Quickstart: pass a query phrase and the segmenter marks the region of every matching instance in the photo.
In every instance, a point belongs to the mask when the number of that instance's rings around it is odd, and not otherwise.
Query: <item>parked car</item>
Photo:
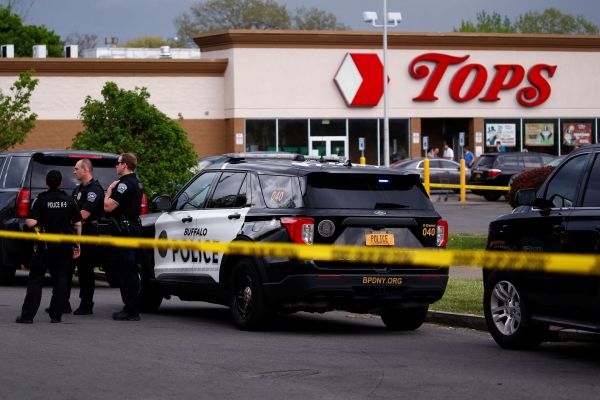
[[[509,250],[542,253],[558,252],[580,254],[597,254],[600,249],[600,233],[599,229],[600,211],[600,145],[590,145],[572,152],[556,167],[539,189],[525,189],[517,193],[516,200],[520,207],[510,214],[501,216],[490,223],[487,245],[488,250]],[[570,263],[565,263],[563,273],[551,273],[540,271],[519,271],[484,269],[484,311],[488,329],[497,343],[503,348],[514,349],[534,348],[544,341],[550,325],[600,332],[600,275],[589,276],[569,274]]]
[[[523,171],[512,176],[509,181],[510,191],[505,195],[509,203],[513,208],[517,207],[516,201],[516,194],[519,190],[531,188],[537,189],[546,179],[555,168],[561,163],[565,156],[560,156],[549,162],[545,165],[543,167],[535,168]]]
[[[449,184],[460,184],[460,164],[454,161],[436,158],[432,158],[430,161],[430,183]],[[390,168],[396,169],[402,171],[419,174],[422,182],[424,179],[424,158],[419,158],[417,159],[407,159],[398,161],[390,165]],[[465,175],[468,182],[470,175],[470,170],[465,167]]]
[[[443,248],[447,240],[447,224],[434,209],[417,176],[377,167],[309,160],[301,161],[274,159],[267,161],[238,158],[219,167],[203,169],[175,197],[161,196],[154,199],[153,206],[159,212],[143,216],[142,221],[145,237],[230,242],[235,241],[277,243],[317,244],[422,248]],[[399,265],[389,266],[375,262],[351,264],[343,259],[332,261],[310,261],[262,256],[240,256],[175,250],[146,250],[141,259],[141,300],[144,311],[155,311],[166,296],[177,295],[183,300],[201,300],[230,306],[233,321],[241,329],[259,329],[272,313],[301,311],[320,312],[338,309],[362,313],[378,313],[389,329],[416,329],[423,323],[429,305],[442,297],[447,283],[449,269]]]
[[[528,169],[542,167],[557,157],[549,154],[530,152],[502,152],[500,153],[487,153],[480,156],[476,161],[471,171],[471,175],[469,180],[469,184],[483,186],[508,186],[510,178],[515,174]],[[471,192],[477,195],[482,195],[486,200],[495,201],[499,199],[502,195],[506,195],[509,191],[473,189]]]
[[[31,201],[41,192],[47,190],[45,179],[47,172],[52,169],[59,170],[63,177],[61,188],[70,194],[78,183],[73,172],[74,165],[80,158],[88,158],[92,161],[94,168],[94,177],[99,180],[100,184],[105,188],[116,179],[115,166],[119,155],[89,151],[62,150],[30,150],[0,153],[0,229],[5,230],[19,231],[23,230],[25,220],[29,214]],[[0,284],[7,284],[12,281],[18,268],[29,265],[32,252],[32,243],[27,241],[8,239],[0,239]],[[147,212],[147,202],[144,195],[143,204],[143,213]]]

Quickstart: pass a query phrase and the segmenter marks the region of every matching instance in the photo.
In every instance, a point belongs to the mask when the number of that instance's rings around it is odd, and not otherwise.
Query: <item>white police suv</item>
[[[289,156],[290,160],[251,160],[239,154],[217,169],[205,168],[186,184],[175,197],[159,196],[152,202],[156,212],[141,219],[147,237],[229,242],[236,241],[311,244],[400,247],[404,248],[445,247],[448,232],[447,224],[434,209],[417,175],[403,173],[384,168],[303,159],[302,156]],[[416,329],[423,323],[429,305],[442,297],[447,283],[449,269],[369,263],[352,263],[345,261],[312,261],[267,257],[246,257],[208,252],[170,249],[145,251],[140,259],[142,283],[142,308],[148,312],[157,310],[163,299],[174,295],[183,300],[201,300],[230,306],[234,323],[241,329],[259,329],[274,313],[299,311],[322,312],[336,309],[354,312],[380,314],[385,325],[392,329]]]

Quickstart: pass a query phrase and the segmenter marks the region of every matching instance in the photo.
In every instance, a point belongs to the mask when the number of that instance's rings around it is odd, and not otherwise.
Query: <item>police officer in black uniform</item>
[[[68,274],[72,258],[78,258],[80,254],[80,247],[71,243],[56,243],[38,242],[32,259],[26,295],[20,316],[16,318],[16,323],[32,323],[41,302],[43,281],[45,273],[48,269],[54,280],[53,294],[51,299],[49,311],[51,322],[56,323],[61,322],[61,317],[66,303]],[[26,225],[30,228],[36,227],[42,232],[48,233],[71,234],[75,232],[81,236],[81,216],[75,202],[63,191],[58,189],[62,180],[62,174],[56,170],[52,170],[47,173],[46,180],[49,191],[40,193],[34,202],[29,217],[26,221]]]
[[[135,172],[137,161],[136,157],[130,153],[123,153],[119,157],[116,167],[120,179],[112,183],[106,191],[104,199],[104,209],[113,224],[113,236],[140,237],[142,233],[140,219],[143,188]],[[139,295],[140,285],[136,259],[136,250],[131,248],[115,248],[114,255],[121,295],[125,307],[119,312],[113,313],[112,318],[119,321],[139,321]]]
[[[93,167],[92,162],[88,159],[81,159],[76,164],[74,168],[74,175],[80,183],[73,191],[72,196],[76,203],[80,211],[82,218],[82,235],[98,235],[98,220],[104,216],[104,191],[97,179],[93,179]],[[94,268],[103,259],[102,248],[95,245],[82,245],[81,255],[77,261],[77,267],[79,280],[80,290],[79,296],[81,301],[79,307],[74,311],[74,315],[86,315],[93,314],[95,282]],[[69,283],[69,295],[71,286]]]

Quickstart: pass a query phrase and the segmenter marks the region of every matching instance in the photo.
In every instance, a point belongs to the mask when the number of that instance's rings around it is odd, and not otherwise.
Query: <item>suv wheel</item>
[[[384,310],[381,314],[381,318],[388,329],[395,330],[416,330],[422,325],[426,317],[428,310],[428,306],[423,307],[391,309]]]
[[[491,191],[483,193],[483,196],[486,200],[491,201],[495,201],[499,200],[503,193],[500,191]]]
[[[538,347],[543,341],[548,329],[547,325],[535,323],[530,319],[526,302],[521,292],[513,279],[500,276],[501,275],[493,273],[486,282],[484,292],[484,311],[487,327],[495,341],[504,349],[533,349]]]
[[[263,294],[259,275],[252,261],[248,259],[242,259],[233,267],[230,279],[230,304],[233,320],[237,327],[243,330],[252,330],[262,328],[271,315],[271,311],[266,302]]]

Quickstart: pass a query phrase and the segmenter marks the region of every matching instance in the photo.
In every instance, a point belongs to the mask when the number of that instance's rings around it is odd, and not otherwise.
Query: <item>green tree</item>
[[[26,136],[34,127],[37,115],[31,111],[29,104],[30,98],[33,91],[38,83],[38,80],[33,78],[33,71],[27,71],[20,74],[18,80],[9,88],[13,96],[5,95],[0,89],[0,151],[4,151],[17,144],[23,143]]]
[[[157,48],[163,46],[175,46],[176,43],[166,40],[159,36],[153,36],[149,35],[147,36],[143,36],[131,39],[127,41],[123,44],[123,47],[130,48]]]
[[[532,11],[518,16],[514,23],[506,16],[503,17],[496,12],[489,14],[485,11],[481,11],[477,13],[476,22],[466,21],[462,20],[460,28],[454,28],[454,31],[465,32],[488,32],[509,33],[513,32],[526,33],[571,34],[598,34],[599,30],[597,26],[580,15],[574,16],[565,14],[554,8],[547,8],[542,12]]]
[[[459,28],[454,28],[454,32],[487,32],[508,33],[512,33],[516,32],[516,28],[512,24],[510,20],[507,16],[502,17],[499,13],[495,12],[489,14],[483,10],[476,14],[476,22],[462,20]]]
[[[147,193],[151,196],[155,194],[172,193],[180,183],[186,182],[191,176],[189,169],[196,164],[196,155],[186,133],[177,122],[169,118],[148,101],[150,96],[146,88],[137,88],[133,90],[120,89],[114,82],[107,82],[101,92],[103,100],[94,100],[89,95],[80,111],[85,129],[77,134],[71,146],[76,149],[95,150],[115,153],[132,152],[137,156],[139,164],[139,175]]]
[[[598,34],[599,30],[597,26],[580,15],[575,16],[563,13],[554,8],[547,8],[542,13],[538,12],[528,12],[518,17],[515,23],[515,26],[518,32],[527,33],[569,34]]]
[[[333,14],[315,7],[308,9],[304,7],[300,7],[295,10],[292,19],[294,29],[303,30],[347,30],[350,28],[338,22],[337,17]]]
[[[63,44],[59,36],[54,33],[43,26],[29,25],[23,25],[21,18],[17,14],[13,13],[11,7],[0,7],[0,43],[5,44],[15,44],[15,57],[31,57],[32,53],[32,48],[34,45],[45,44],[47,47],[48,57],[61,57],[63,50]]]

